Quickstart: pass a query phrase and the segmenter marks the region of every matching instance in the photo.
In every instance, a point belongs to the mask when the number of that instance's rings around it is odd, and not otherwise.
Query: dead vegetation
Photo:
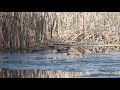
[[[15,48],[13,49],[19,48],[23,49],[26,48],[30,48],[38,46],[42,46],[47,44],[64,43],[73,43],[92,44],[119,44],[120,38],[119,36],[120,32],[120,28],[119,30],[120,24],[120,13],[118,12],[0,12],[0,49],[9,48]]]

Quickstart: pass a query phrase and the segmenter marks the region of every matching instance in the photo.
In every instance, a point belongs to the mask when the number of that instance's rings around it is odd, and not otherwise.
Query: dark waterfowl
[[[57,52],[68,52],[69,48],[70,47],[59,47],[58,49],[57,47]]]

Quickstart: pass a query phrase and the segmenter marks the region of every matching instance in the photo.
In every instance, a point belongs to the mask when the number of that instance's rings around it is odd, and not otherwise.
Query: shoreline
[[[70,48],[70,47],[74,48],[75,47],[120,47],[120,44],[100,44],[102,45],[98,44],[100,45],[96,44],[97,45],[93,44],[95,45],[91,44],[82,44],[76,43],[78,44],[75,43],[71,44],[67,44],[63,43],[65,44],[58,44],[48,45],[36,46],[29,48],[4,48],[0,49],[0,52],[4,52],[11,51],[15,52],[18,51],[25,51],[32,52],[41,51],[55,49],[57,50],[58,49]]]

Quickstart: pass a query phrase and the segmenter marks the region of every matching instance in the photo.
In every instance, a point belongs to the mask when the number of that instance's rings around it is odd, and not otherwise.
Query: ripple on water
[[[85,55],[85,57],[69,58],[69,56],[66,57],[66,53],[46,52],[39,52],[31,54],[0,54],[0,68],[18,69],[19,70],[35,69],[44,70],[59,70],[73,72],[109,72],[120,71],[120,52],[116,51],[118,52],[102,53],[97,53]],[[105,74],[90,74],[92,75],[84,76],[85,77],[116,77],[120,77],[120,75],[116,75],[110,74],[111,75]]]

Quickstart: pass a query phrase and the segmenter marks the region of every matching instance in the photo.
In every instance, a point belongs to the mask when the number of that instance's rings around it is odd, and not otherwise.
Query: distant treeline
[[[20,48],[29,48],[33,47],[37,45],[43,45],[47,43],[48,42],[47,39],[51,39],[52,37],[52,32],[53,30],[57,30],[57,20],[56,13],[53,13],[51,14],[47,12],[38,12],[40,13],[34,12],[1,12],[0,15],[0,48],[15,48],[13,49]]]

